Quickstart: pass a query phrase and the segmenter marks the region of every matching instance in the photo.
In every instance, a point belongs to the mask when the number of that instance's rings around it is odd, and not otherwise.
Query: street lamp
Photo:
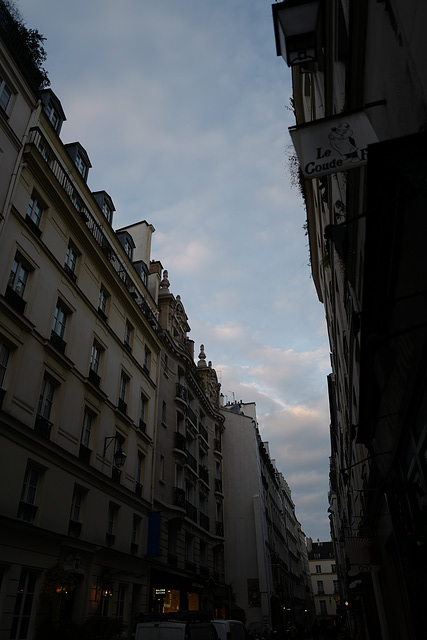
[[[105,437],[104,444],[104,451],[103,456],[105,457],[108,448],[112,442],[114,440],[118,441],[118,447],[114,454],[113,459],[114,457],[114,463],[117,468],[120,468],[124,466],[126,458],[126,454],[122,448],[122,444],[125,439],[122,435],[116,434],[115,436]]]
[[[321,39],[321,0],[286,0],[282,2],[272,5],[277,54],[282,56],[286,63],[290,66],[317,61],[319,55]]]

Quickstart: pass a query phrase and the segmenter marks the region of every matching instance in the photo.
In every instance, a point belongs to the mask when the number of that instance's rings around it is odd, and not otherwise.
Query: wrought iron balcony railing
[[[178,507],[185,509],[186,507],[185,491],[182,489],[175,487],[173,489],[173,504]]]
[[[30,130],[27,147],[36,149],[73,205],[77,214],[85,224],[95,241],[101,249],[114,270],[129,291],[132,291],[132,295],[141,311],[157,334],[162,334],[162,329],[153,311],[147,302],[146,298],[136,286],[122,260],[114,249],[103,230],[102,226],[90,212],[76,188],[72,180],[39,128],[35,127]]]
[[[34,427],[35,432],[47,440],[50,440],[51,429],[53,424],[43,416],[39,414],[37,414]]]

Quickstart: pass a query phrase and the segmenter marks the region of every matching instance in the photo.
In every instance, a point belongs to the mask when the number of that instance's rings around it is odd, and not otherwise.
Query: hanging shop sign
[[[322,119],[291,128],[289,130],[298,158],[303,176],[307,179],[311,179],[361,166],[367,163],[367,149],[368,145],[379,141],[365,112],[361,111]]]

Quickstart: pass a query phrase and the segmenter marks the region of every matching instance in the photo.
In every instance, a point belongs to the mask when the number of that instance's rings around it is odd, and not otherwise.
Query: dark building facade
[[[290,130],[298,156],[300,183],[306,206],[311,266],[316,291],[325,308],[330,343],[332,372],[328,379],[331,415],[330,509],[332,538],[335,544],[340,590],[348,606],[341,614],[344,622],[361,638],[424,638],[426,626],[427,498],[427,393],[425,264],[427,169],[424,153],[427,118],[427,43],[423,29],[427,21],[427,5],[413,1],[328,0],[313,2],[290,0],[272,5],[277,51],[291,66],[296,125]],[[308,24],[312,9],[314,19]]]

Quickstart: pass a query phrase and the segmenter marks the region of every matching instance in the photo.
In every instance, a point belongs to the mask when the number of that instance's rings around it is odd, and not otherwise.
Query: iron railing
[[[141,311],[157,334],[161,335],[162,329],[145,297],[137,288],[127,269],[109,241],[102,227],[88,209],[67,172],[57,157],[39,128],[35,127],[30,130],[28,144],[37,150],[72,203],[78,215],[83,221],[97,244],[106,256],[111,265],[128,290],[132,291],[132,295]]]

